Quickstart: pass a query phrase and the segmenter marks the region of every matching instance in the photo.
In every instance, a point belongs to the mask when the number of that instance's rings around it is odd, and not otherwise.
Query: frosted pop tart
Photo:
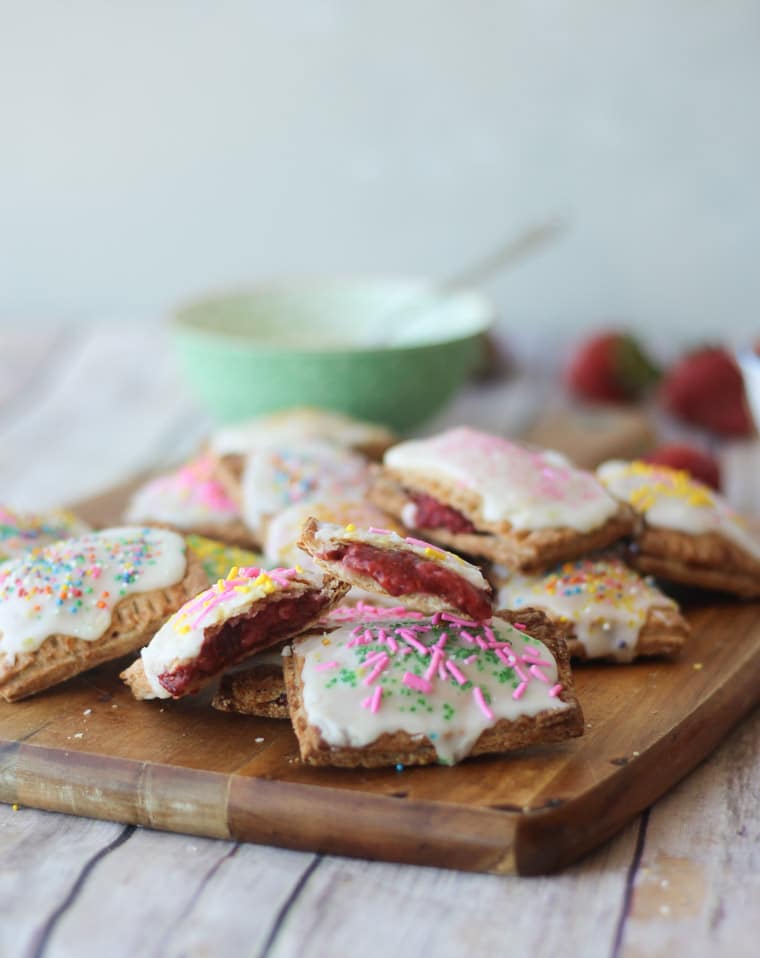
[[[673,657],[679,653],[690,633],[690,626],[680,613],[678,605],[651,581],[631,569],[619,557],[602,555],[564,563],[543,574],[529,575],[495,569],[491,576],[497,585],[496,607],[517,612],[526,607],[539,608],[564,628],[571,655],[577,658],[628,662],[643,656]]]
[[[760,536],[720,495],[685,472],[642,462],[609,461],[598,468],[597,474],[610,493],[635,511],[639,519],[632,562],[641,571],[668,580],[704,588],[720,590],[746,597],[760,596]]]
[[[461,426],[431,438],[400,443],[386,451],[383,468],[373,488],[373,501],[425,538],[467,554],[484,557],[514,569],[536,571],[609,545],[632,531],[634,518],[628,506],[617,501],[591,473],[576,468],[557,452],[529,450],[500,437]]]
[[[37,513],[17,511],[8,507],[0,506],[0,561],[18,557],[31,550],[49,545],[59,540],[80,536],[90,531],[89,526],[71,512],[60,509]]]
[[[193,533],[243,547],[254,546],[254,538],[242,519],[238,505],[230,496],[223,485],[215,476],[216,464],[210,456],[202,456],[173,471],[147,480],[133,493],[125,512],[125,521],[165,525],[186,533]]]
[[[529,745],[560,741],[583,734],[583,716],[572,687],[567,650],[559,631],[542,613],[526,610],[518,615],[510,613],[487,624],[477,624],[443,612],[431,617],[410,613],[391,619],[346,624],[329,633],[299,637],[283,660],[290,713],[303,761],[315,765],[374,767],[392,765],[453,764],[469,756],[507,752]]]
[[[243,456],[262,446],[306,440],[318,440],[358,452],[372,459],[380,459],[384,451],[395,442],[395,436],[387,427],[374,423],[359,420],[339,412],[311,407],[296,407],[221,427],[212,434],[209,446],[215,456]]]
[[[0,696],[11,702],[48,688],[93,667],[135,651],[184,603],[208,583],[200,562],[188,552],[183,537],[169,530],[119,527],[53,543],[0,565]]]
[[[319,522],[311,517],[304,526],[299,544],[323,570],[365,590],[395,597],[404,606],[425,612],[455,611],[475,620],[489,620],[493,613],[491,587],[478,567],[449,552],[415,538],[403,538],[391,530],[376,528],[364,529]]]
[[[321,580],[296,569],[276,569],[265,571],[255,567],[230,570],[228,577],[190,600],[165,623],[142,650],[140,658],[121,675],[137,699],[178,698],[198,691],[219,675],[257,653],[274,646],[308,628],[341,600],[348,588],[346,584],[328,577]]]
[[[221,458],[217,464],[217,474],[231,495],[239,504],[244,521],[256,540],[263,545],[269,521],[276,515],[293,504],[336,499],[365,499],[370,480],[367,460],[357,453],[321,440],[300,440],[289,442],[279,442],[257,448],[241,459]]]

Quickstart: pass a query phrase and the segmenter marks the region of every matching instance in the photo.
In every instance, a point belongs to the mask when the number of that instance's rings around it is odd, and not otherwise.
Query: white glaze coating
[[[207,629],[223,624],[233,617],[249,612],[253,605],[277,591],[286,590],[295,597],[310,589],[318,588],[318,583],[292,569],[277,569],[266,571],[253,567],[231,570],[228,576],[189,601],[163,625],[141,653],[144,673],[156,698],[169,698],[171,693],[160,684],[159,676],[195,659],[201,651]]]
[[[583,645],[587,658],[604,658],[627,663],[635,658],[639,634],[651,608],[677,610],[676,603],[664,595],[654,584],[627,567],[619,558],[601,557],[565,563],[541,575],[512,574],[500,567],[494,572],[501,583],[497,595],[497,608],[518,611],[526,607],[539,608],[564,622],[572,622],[574,637]]]
[[[302,696],[308,723],[318,728],[323,739],[331,746],[365,748],[384,734],[404,731],[414,737],[429,737],[441,763],[450,764],[466,756],[482,733],[501,719],[514,720],[549,710],[561,710],[569,707],[557,697],[557,664],[547,647],[495,618],[489,628],[466,622],[462,628],[444,617],[414,617],[345,625],[332,633],[305,637],[293,643],[294,652],[303,657]],[[514,662],[527,678],[524,683],[514,668],[502,661],[493,648],[482,649],[475,640],[497,647],[505,660]],[[423,654],[408,642],[395,629],[411,627]],[[425,693],[407,684],[407,672],[428,683]],[[486,698],[489,716],[477,702],[475,687]],[[531,673],[530,648],[542,663]],[[465,684],[461,684],[446,664],[449,660]],[[433,651],[445,631],[447,638],[442,649]],[[369,654],[377,657],[367,665],[363,664]],[[379,670],[382,655],[388,657],[385,666]],[[373,712],[373,696],[381,700]],[[389,635],[397,647],[397,652],[386,639]],[[371,633],[371,641],[366,640],[366,629]]]
[[[242,481],[243,515],[247,525],[254,531],[260,531],[263,519],[273,516],[294,503],[335,499],[360,499],[365,496],[370,481],[366,460],[361,456],[327,442],[312,440],[259,448],[247,456]]]
[[[170,473],[148,481],[137,490],[131,499],[125,514],[126,522],[162,522],[184,530],[206,525],[222,525],[239,518],[239,509],[214,477],[214,464],[210,457],[202,457]]]
[[[315,540],[326,552],[342,543],[362,543],[382,550],[393,551],[401,550],[441,566],[461,577],[480,590],[490,591],[489,585],[478,567],[467,562],[459,556],[432,544],[410,537],[404,538],[394,531],[388,530],[357,528],[322,521],[315,533]]]
[[[384,461],[389,468],[439,478],[480,496],[483,519],[488,522],[508,521],[517,530],[535,530],[549,528],[570,528],[582,532],[588,532],[602,525],[616,513],[619,506],[592,474],[575,468],[559,453],[551,451],[533,452],[502,438],[461,426],[429,439],[413,440],[396,445],[386,452]]]
[[[596,474],[615,497],[628,503],[642,515],[648,525],[696,535],[715,532],[732,541],[760,561],[760,538],[752,534],[745,522],[720,495],[682,471],[640,462],[609,461],[599,467]]]
[[[211,447],[217,455],[245,454],[262,445],[304,440],[325,440],[346,448],[352,448],[390,441],[390,434],[384,427],[356,420],[337,412],[312,408],[297,408],[220,428],[211,436]]]
[[[124,596],[166,588],[180,582],[186,571],[185,543],[181,536],[168,530],[118,527],[59,542],[5,563],[0,568],[0,651],[12,661],[18,653],[35,651],[50,635],[60,634],[90,641],[99,639],[109,628],[114,607]]]

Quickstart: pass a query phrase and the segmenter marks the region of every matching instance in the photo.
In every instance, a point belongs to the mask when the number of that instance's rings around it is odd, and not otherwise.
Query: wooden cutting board
[[[539,874],[563,868],[605,840],[691,770],[760,699],[760,605],[727,601],[687,609],[695,634],[679,663],[649,661],[625,667],[589,665],[576,668],[576,683],[588,727],[583,738],[506,757],[478,759],[458,766],[372,771],[313,768],[302,765],[289,723],[219,714],[201,700],[162,703],[134,701],[116,677],[123,663],[112,663],[28,701],[0,706],[0,801],[195,834],[280,845],[291,848],[494,873]],[[79,511],[96,524],[112,522],[119,516],[127,488],[80,505]]]

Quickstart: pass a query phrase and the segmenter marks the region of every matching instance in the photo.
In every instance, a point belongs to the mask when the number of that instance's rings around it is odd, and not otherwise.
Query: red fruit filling
[[[255,652],[274,645],[278,641],[298,633],[320,614],[327,604],[327,597],[318,591],[268,604],[258,611],[250,612],[232,619],[214,628],[207,629],[199,654],[193,661],[158,675],[158,682],[173,696],[179,697],[191,690],[196,690],[223,669],[236,664]]]
[[[372,578],[390,595],[399,596],[419,593],[437,596],[472,619],[480,621],[490,619],[493,613],[489,593],[485,590],[477,588],[465,579],[438,563],[424,559],[416,554],[389,551],[359,542],[342,544],[319,557],[331,561],[340,561],[347,569]]]
[[[428,494],[416,492],[408,492],[409,497],[414,503],[416,507],[415,527],[420,528],[443,528],[455,533],[472,533],[476,531],[474,525],[460,512],[451,506],[447,506]]]

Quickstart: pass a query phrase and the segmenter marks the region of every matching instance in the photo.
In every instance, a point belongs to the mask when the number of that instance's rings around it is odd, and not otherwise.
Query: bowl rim
[[[370,355],[425,350],[467,341],[481,336],[493,327],[496,317],[496,307],[491,297],[475,286],[450,289],[428,277],[379,274],[354,274],[346,277],[300,276],[293,279],[275,279],[244,285],[223,287],[181,300],[169,312],[169,329],[172,334],[201,341],[257,348],[256,352],[271,355],[325,356],[335,354]],[[384,287],[407,287],[411,291],[439,293],[442,301],[457,297],[466,297],[475,303],[478,313],[470,330],[457,335],[415,343],[362,344],[349,342],[342,346],[331,343],[327,346],[297,346],[260,341],[254,335],[210,328],[190,321],[187,313],[238,298],[262,295],[294,293],[303,295],[337,288]]]

